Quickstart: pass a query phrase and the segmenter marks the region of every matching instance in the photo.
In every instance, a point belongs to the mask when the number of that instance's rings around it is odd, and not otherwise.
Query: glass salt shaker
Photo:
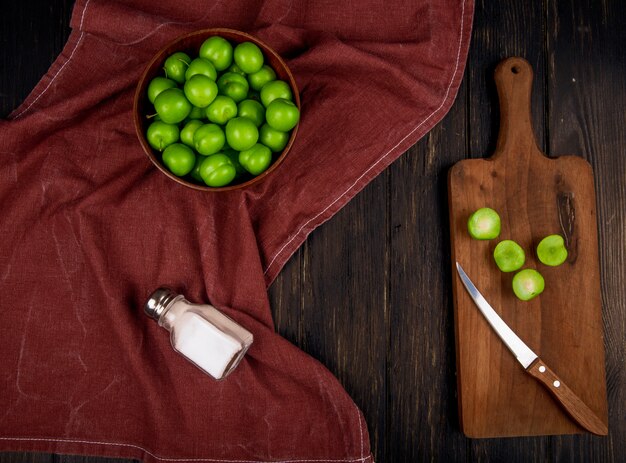
[[[223,314],[211,305],[190,303],[181,295],[166,287],[162,287],[154,291],[143,307],[146,314],[157,321],[160,326],[170,331],[170,339],[174,350],[182,355],[203,371],[218,380],[223,379],[235,369],[252,343],[254,338],[251,333],[227,316]]]

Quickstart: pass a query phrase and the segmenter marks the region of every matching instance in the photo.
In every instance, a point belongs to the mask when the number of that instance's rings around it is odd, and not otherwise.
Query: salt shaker
[[[157,321],[160,326],[170,331],[170,339],[174,350],[181,354],[203,371],[218,380],[223,379],[235,369],[252,343],[254,338],[251,333],[211,305],[190,303],[181,295],[166,287],[162,287],[154,291],[144,306],[145,313]]]

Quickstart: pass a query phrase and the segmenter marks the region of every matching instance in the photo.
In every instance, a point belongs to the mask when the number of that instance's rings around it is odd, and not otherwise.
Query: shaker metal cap
[[[178,295],[178,294],[168,287],[161,287],[154,291],[144,305],[144,312],[150,317],[156,320],[158,320],[165,309]]]

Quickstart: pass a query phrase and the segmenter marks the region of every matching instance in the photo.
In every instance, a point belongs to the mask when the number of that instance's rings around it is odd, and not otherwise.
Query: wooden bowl
[[[148,64],[139,81],[134,98],[134,122],[137,135],[145,153],[155,166],[164,174],[181,185],[198,190],[211,192],[235,190],[247,187],[261,181],[278,168],[288,153],[296,137],[298,125],[292,130],[288,143],[282,152],[273,154],[274,160],[267,170],[255,177],[249,178],[240,183],[217,188],[198,184],[175,175],[166,168],[160,161],[160,153],[156,151],[148,144],[145,134],[150,122],[146,115],[154,113],[154,108],[147,96],[147,88],[151,80],[158,75],[163,76],[163,63],[168,56],[179,51],[189,54],[192,58],[197,57],[202,43],[211,36],[220,36],[234,44],[248,41],[256,44],[263,52],[265,59],[265,63],[271,66],[277,74],[277,79],[284,80],[290,85],[296,106],[300,109],[300,100],[298,90],[292,74],[285,63],[275,51],[262,41],[246,33],[234,30],[222,28],[215,28],[196,31],[179,37],[160,50]]]

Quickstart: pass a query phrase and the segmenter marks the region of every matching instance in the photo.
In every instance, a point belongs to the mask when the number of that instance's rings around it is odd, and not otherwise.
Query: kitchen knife
[[[573,391],[566,386],[563,382],[514,332],[500,317],[490,305],[465,273],[460,264],[456,261],[456,267],[462,282],[478,308],[500,338],[521,364],[526,372],[543,384],[557,400],[565,410],[578,424],[592,433],[599,435],[608,435],[608,428],[596,415],[592,410],[587,407]]]

